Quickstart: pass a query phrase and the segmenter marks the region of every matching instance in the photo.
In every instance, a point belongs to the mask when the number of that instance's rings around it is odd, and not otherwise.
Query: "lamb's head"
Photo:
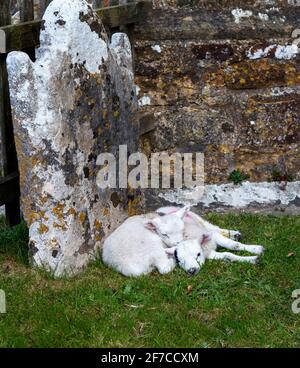
[[[175,257],[176,260],[179,266],[185,270],[190,276],[197,274],[204,263],[205,262],[205,258],[203,250],[201,246],[202,240],[196,239],[189,240],[183,241],[175,247],[165,249],[166,253],[170,256]]]
[[[146,222],[145,225],[146,228],[157,233],[157,234],[167,246],[172,247],[179,243],[183,240],[184,230],[184,223],[183,219],[186,213],[189,209],[189,207],[185,207],[173,214],[163,216],[159,216],[153,219]]]

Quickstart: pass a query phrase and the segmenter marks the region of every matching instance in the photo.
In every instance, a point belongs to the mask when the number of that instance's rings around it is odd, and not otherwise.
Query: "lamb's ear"
[[[153,221],[148,221],[144,223],[144,227],[151,231],[155,231],[156,230],[156,226]]]
[[[204,245],[208,243],[210,240],[211,242],[211,236],[208,234],[203,234],[202,238],[199,239],[199,241],[200,245]]]
[[[177,216],[182,219],[184,218],[185,214],[189,211],[191,206],[189,205],[186,206],[182,208],[174,214]]]
[[[175,253],[176,247],[173,247],[169,248],[165,248],[165,251],[167,255],[171,257],[175,257]]]

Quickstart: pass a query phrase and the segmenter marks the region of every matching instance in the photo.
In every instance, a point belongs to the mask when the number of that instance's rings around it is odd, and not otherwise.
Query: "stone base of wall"
[[[146,191],[147,207],[154,210],[161,206],[174,206],[192,204],[195,212],[201,213],[212,212],[245,212],[281,214],[291,215],[300,214],[300,181],[287,183],[283,188],[282,183],[272,182],[273,183],[265,182],[255,183],[249,182],[245,182],[239,185],[230,184],[212,185],[205,186],[204,194],[201,198],[197,198],[196,192],[192,190]]]

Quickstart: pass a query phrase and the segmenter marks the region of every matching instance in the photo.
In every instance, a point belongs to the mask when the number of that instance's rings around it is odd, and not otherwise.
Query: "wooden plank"
[[[2,143],[1,145],[2,151],[4,177],[18,170],[17,156],[15,147],[13,131],[8,85],[6,63],[6,55],[1,54],[0,57],[0,119],[1,135]],[[11,187],[12,194],[6,197],[5,204],[6,219],[8,226],[13,226],[21,222],[19,197],[14,194],[19,192],[19,188]]]
[[[5,52],[8,53],[12,51],[17,51],[33,47],[37,47],[39,44],[39,36],[41,25],[41,21],[33,21],[29,22],[26,22],[18,25],[2,27],[2,31],[4,31],[6,35],[6,47]]]
[[[18,168],[17,158],[14,140],[13,131],[8,85],[6,62],[6,54],[0,54],[0,118],[1,140],[1,144],[3,164],[3,172],[5,177],[12,173],[17,172]],[[9,226],[13,226],[20,223],[21,218],[20,214],[19,191],[19,185],[10,187],[10,193],[6,192],[6,196],[4,195],[2,204],[5,203],[6,219]],[[10,6],[9,8],[10,1],[6,2],[6,0],[2,3],[8,3],[8,8],[6,8],[8,12],[5,18],[2,14],[0,25],[6,24],[10,19]]]
[[[5,52],[7,53],[13,51],[21,50],[33,47],[37,47],[39,44],[39,35],[42,24],[42,21],[37,21],[26,22],[21,24],[8,26],[0,28],[5,32],[6,40],[6,47]],[[134,23],[139,20],[139,10],[143,2],[137,4],[133,3],[124,5],[98,9],[96,11],[102,20],[105,27],[112,28]]]
[[[121,5],[104,8],[96,9],[96,11],[100,17],[104,25],[109,28],[112,28],[121,26],[134,23],[138,21],[138,11],[140,3],[137,4],[133,3],[131,4]]]
[[[10,4],[10,0],[1,0],[0,3],[0,26],[8,25],[11,24]]]
[[[19,200],[20,193],[19,186],[19,177],[18,172],[16,172],[4,177],[0,178],[0,206],[4,205],[9,202],[11,203]]]
[[[20,19],[21,22],[25,22],[34,20],[34,0],[19,0]]]
[[[5,32],[0,29],[0,54],[3,53],[7,52],[6,51],[6,36]]]
[[[21,23],[34,20],[34,0],[18,0],[19,7],[20,11],[20,19]],[[29,55],[32,60],[35,60],[35,49],[36,48],[33,47],[22,50],[25,52]]]

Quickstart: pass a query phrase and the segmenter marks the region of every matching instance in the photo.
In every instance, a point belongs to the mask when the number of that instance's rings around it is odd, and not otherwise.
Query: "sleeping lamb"
[[[153,269],[157,269],[162,275],[172,271],[176,265],[176,258],[185,270],[185,271],[191,275],[195,274],[199,268],[197,258],[201,257],[202,250],[199,242],[192,245],[188,243],[182,242],[183,238],[184,225],[183,218],[189,208],[184,207],[173,214],[163,216],[153,213],[130,217],[107,238],[104,243],[102,253],[102,258],[104,263],[126,276],[138,276],[150,273]],[[176,245],[180,248],[177,251]]]
[[[203,265],[206,259],[224,260],[231,261],[245,262],[254,264],[258,263],[259,259],[258,255],[264,254],[264,247],[257,245],[246,245],[234,240],[241,237],[241,235],[238,231],[222,229],[217,226],[211,224],[191,211],[186,211],[184,218],[184,231],[185,247],[194,247],[195,243],[199,243],[199,238],[200,240],[202,250],[201,255],[200,265]],[[176,214],[180,209],[176,207],[164,207],[157,210],[157,213],[164,217],[165,215]],[[217,252],[216,249],[221,247],[236,251],[246,251],[257,256],[241,256],[228,252]],[[183,267],[182,263],[182,257],[180,257],[180,249],[178,249],[179,257],[178,261],[180,266]],[[206,241],[202,240],[206,237]]]

